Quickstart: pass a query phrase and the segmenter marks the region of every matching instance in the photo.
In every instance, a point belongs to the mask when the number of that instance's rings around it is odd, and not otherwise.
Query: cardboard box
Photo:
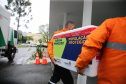
[[[87,26],[83,27],[68,31],[57,34],[56,34],[52,37],[54,38],[53,43],[53,54],[57,59],[56,64],[58,64],[60,66],[65,68],[76,72],[76,66],[75,68],[76,62],[76,58],[77,60],[78,56],[81,52],[82,45],[83,45],[86,39],[87,35],[89,35],[93,30],[97,28],[97,26],[89,25],[91,26]],[[95,56],[91,63],[85,68],[85,75],[92,77],[93,77],[97,76],[98,66],[100,59],[99,60],[100,56],[100,52],[96,55],[98,56]]]

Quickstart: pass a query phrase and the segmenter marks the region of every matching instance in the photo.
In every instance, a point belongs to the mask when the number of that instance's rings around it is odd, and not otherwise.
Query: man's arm
[[[47,52],[50,58],[53,57],[53,36],[52,38],[47,44],[48,47]]]
[[[52,38],[47,44],[48,47],[47,52],[50,58],[52,63],[55,65],[56,65],[55,61],[56,59],[53,55],[53,36]]]
[[[77,69],[78,73],[83,75],[84,73],[80,71],[84,71],[83,70],[92,60],[96,55],[98,52],[98,50],[101,50],[103,42],[104,43],[105,43],[109,36],[112,29],[111,29],[113,25],[112,23],[111,25],[109,24],[113,21],[110,19],[109,19],[104,22],[96,29],[87,37],[87,39],[82,47],[82,49],[81,53],[78,57],[76,61]]]

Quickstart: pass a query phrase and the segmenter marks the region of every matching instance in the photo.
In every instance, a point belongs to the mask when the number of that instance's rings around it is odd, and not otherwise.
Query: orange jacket
[[[47,44],[48,47],[47,52],[50,58],[53,56],[53,37],[52,38]],[[63,32],[67,31],[69,31],[63,28],[62,30],[54,32],[54,34],[53,35]]]
[[[81,53],[77,59],[76,62],[77,66],[81,68],[85,68],[91,61],[102,47],[105,42],[110,43],[110,42],[114,44],[110,45],[108,46],[110,47],[104,47],[101,59],[99,66],[98,73],[98,84],[126,84],[126,51],[126,17],[117,17],[119,18],[114,18],[108,19],[105,21],[96,29],[88,36],[86,41],[82,47],[82,49]],[[123,47],[124,45],[125,47],[125,48]],[[112,45],[115,44],[117,45]]]

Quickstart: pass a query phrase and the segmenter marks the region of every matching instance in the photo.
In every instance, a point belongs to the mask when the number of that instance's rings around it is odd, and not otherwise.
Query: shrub
[[[44,48],[42,48],[42,45],[36,47],[36,52],[35,51],[32,55],[32,58],[35,59],[36,57],[36,53],[37,51],[38,52],[40,60],[41,59],[43,58],[43,54]]]

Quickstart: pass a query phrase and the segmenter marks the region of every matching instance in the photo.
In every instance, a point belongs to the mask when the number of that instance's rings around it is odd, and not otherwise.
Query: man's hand
[[[82,69],[78,67],[77,66],[76,64],[75,67],[77,67],[77,73],[81,75],[86,75],[84,73],[84,69]]]
[[[56,65],[55,60],[56,62],[56,58],[54,57],[52,57],[50,58],[53,64]]]

